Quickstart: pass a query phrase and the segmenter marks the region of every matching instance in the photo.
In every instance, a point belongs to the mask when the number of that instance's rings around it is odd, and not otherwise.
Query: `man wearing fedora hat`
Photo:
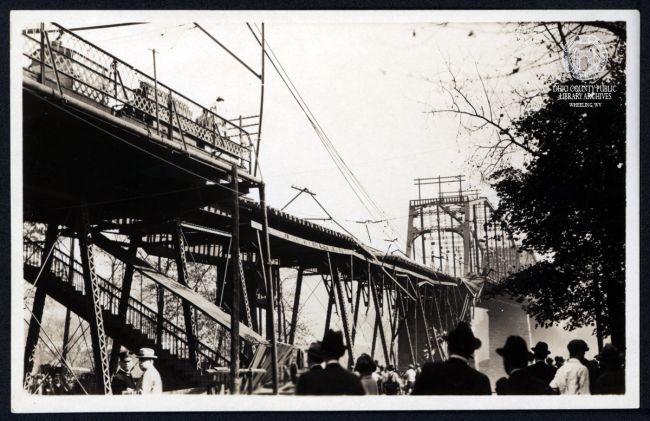
[[[491,389],[488,377],[468,365],[469,361],[476,349],[480,348],[482,342],[474,336],[468,323],[460,322],[457,327],[446,336],[450,355],[447,361],[433,363],[429,362],[423,365],[421,373],[416,380],[413,395],[491,395]]]
[[[154,366],[154,360],[157,359],[153,349],[149,348],[141,348],[138,352],[137,356],[139,360],[139,364],[144,373],[138,385],[137,392],[140,394],[158,394],[162,393],[162,382],[161,377],[158,371]]]
[[[569,359],[558,369],[554,378],[549,386],[563,395],[586,395],[590,394],[590,381],[588,368],[582,363],[580,359],[584,358],[586,352],[589,348],[585,341],[581,340],[571,340],[567,346],[569,353]]]
[[[502,395],[533,395],[552,394],[552,390],[548,387],[548,383],[534,376],[527,368],[528,361],[530,354],[528,347],[524,339],[519,336],[510,336],[503,347],[496,350],[497,353],[502,356],[505,370],[508,375],[508,378],[502,378],[497,381],[496,388],[497,394]]]
[[[549,384],[553,379],[557,370],[557,369],[546,363],[546,359],[550,353],[547,343],[540,341],[531,349],[533,351],[535,362],[526,368],[526,369],[532,376],[544,381],[545,384]]]
[[[321,343],[321,354],[326,364],[324,370],[311,370],[305,373],[299,378],[296,390],[296,395],[364,395],[365,392],[359,377],[345,369],[340,365],[338,360],[344,355],[346,349],[341,332],[329,329],[325,334]]]

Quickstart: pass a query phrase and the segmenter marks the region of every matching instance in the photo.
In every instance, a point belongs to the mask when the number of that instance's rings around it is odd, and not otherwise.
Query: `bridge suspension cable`
[[[373,219],[377,219],[386,220],[386,224],[401,241],[405,242],[405,240],[398,230],[391,224],[383,210],[379,206],[364,187],[339,153],[311,110],[277,57],[270,45],[267,39],[264,40],[266,54],[271,64],[308,120],[327,152],[346,182],[362,205]],[[250,24],[246,24],[258,43],[262,46],[262,43]],[[381,224],[380,227],[385,235],[389,235]],[[255,25],[258,32],[261,30]]]

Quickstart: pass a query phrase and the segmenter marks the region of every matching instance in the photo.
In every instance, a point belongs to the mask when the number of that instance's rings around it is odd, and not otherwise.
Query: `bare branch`
[[[537,155],[536,151],[535,151],[524,144],[516,140],[516,139],[509,131],[498,124],[482,115],[461,110],[445,109],[438,110],[432,111],[432,114],[439,113],[454,113],[464,115],[482,120],[484,121],[498,130],[500,134],[507,135],[511,142],[515,145],[521,148],[525,151],[533,155]]]

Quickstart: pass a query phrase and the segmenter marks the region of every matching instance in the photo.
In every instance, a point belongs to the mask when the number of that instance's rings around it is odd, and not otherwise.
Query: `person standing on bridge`
[[[346,349],[341,332],[329,329],[325,334],[321,344],[321,352],[326,363],[325,369],[318,371],[313,371],[303,374],[299,380],[296,390],[296,394],[301,395],[364,395],[365,392],[359,377],[345,369],[340,365],[338,360],[345,354]]]
[[[475,337],[469,325],[464,322],[460,322],[455,329],[448,334],[446,338],[450,355],[447,361],[434,363],[428,362],[423,365],[421,373],[416,380],[413,395],[491,395],[491,389],[488,377],[469,366],[469,361],[476,349],[480,349],[481,341]]]
[[[137,356],[139,360],[139,364],[144,373],[138,384],[137,391],[138,394],[161,394],[163,389],[161,377],[158,371],[154,366],[154,360],[157,359],[153,349],[149,348],[141,348],[138,352]]]

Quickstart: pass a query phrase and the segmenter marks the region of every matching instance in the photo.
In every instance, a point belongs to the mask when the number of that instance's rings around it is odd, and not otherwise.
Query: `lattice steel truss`
[[[90,324],[93,354],[95,361],[95,368],[97,381],[102,380],[103,394],[111,394],[111,378],[109,370],[110,363],[103,320],[103,313],[101,292],[98,279],[95,270],[93,242],[87,209],[83,209],[82,214],[81,223],[80,248],[83,270],[85,289],[88,293],[88,305],[92,307]]]
[[[194,312],[189,302],[182,300],[183,315],[189,351],[189,358],[192,365],[197,368],[200,368],[200,358],[198,357],[196,344],[197,340],[197,326]],[[186,245],[180,222],[175,224],[175,230],[173,236],[174,246],[176,253],[176,262],[178,277],[178,282],[185,286],[189,286],[188,282],[189,278],[187,268]]]

